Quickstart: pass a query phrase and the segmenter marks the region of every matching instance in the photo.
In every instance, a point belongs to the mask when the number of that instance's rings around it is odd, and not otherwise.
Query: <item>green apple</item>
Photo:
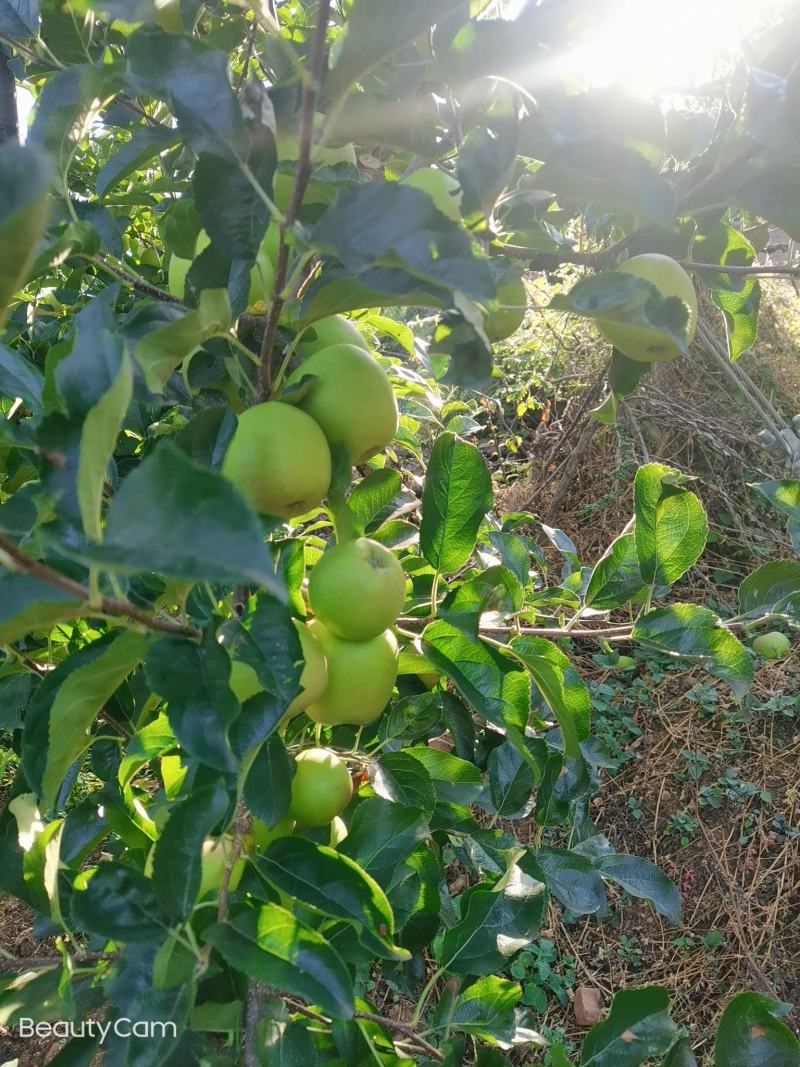
[[[648,253],[635,256],[617,265],[614,270],[647,280],[657,288],[662,297],[677,297],[687,306],[688,314],[684,335],[687,345],[693,339],[697,321],[697,298],[691,278],[681,265],[669,256],[656,253]],[[597,324],[602,334],[620,351],[636,362],[653,363],[667,361],[681,354],[680,348],[669,334],[653,329],[621,323],[604,322]]]
[[[321,826],[329,823],[344,810],[352,797],[352,781],[346,765],[333,751],[321,748],[311,748],[301,751],[296,757],[296,772],[292,780],[289,815],[303,825],[311,827]]]
[[[328,668],[328,685],[322,695],[306,708],[306,713],[313,721],[327,725],[350,724],[360,726],[374,721],[381,713],[390,699],[397,675],[398,645],[390,629],[368,641],[359,642],[346,640],[331,633],[318,618],[309,622],[309,628],[325,652]]]
[[[297,347],[298,352],[304,359],[320,350],[339,344],[347,344],[356,345],[368,351],[368,345],[365,339],[353,322],[341,315],[335,315],[318,320],[301,334]]]
[[[293,834],[295,827],[294,819],[287,817],[278,822],[274,827],[270,828],[261,820],[253,817],[253,839],[255,851],[261,852],[273,841]]]
[[[185,295],[186,277],[193,261],[172,255],[170,258],[168,268],[168,288],[170,293],[183,302]],[[205,230],[201,230],[198,236],[195,247],[195,258],[201,254],[211,243],[210,239]]]
[[[497,289],[496,298],[498,307],[487,314],[484,321],[484,326],[488,339],[493,342],[502,340],[514,334],[523,323],[527,308],[527,293],[521,277],[515,277],[500,284]]]
[[[299,408],[277,402],[264,402],[248,409],[238,418],[238,425],[223,461],[222,470],[257,511],[285,518],[303,515],[321,502],[328,490],[331,478],[331,455],[325,436],[315,421]]]
[[[316,377],[297,405],[318,423],[331,445],[342,445],[354,464],[362,463],[388,445],[395,435],[398,425],[398,409],[391,383],[381,365],[363,347],[347,344],[337,344],[316,352],[303,361],[287,380],[287,385],[295,384],[308,374]]]
[[[298,714],[323,693],[327,684],[327,667],[324,652],[306,624],[294,618],[293,622],[299,638],[304,665],[299,679],[300,691],[287,707],[284,719],[288,720]],[[238,700],[242,703],[263,690],[255,670],[248,664],[240,660],[232,660],[230,686]]]
[[[213,890],[217,892],[221,889],[224,877],[224,872],[232,857],[233,841],[232,837],[226,835],[220,838],[206,838],[202,846],[201,867],[201,881],[197,899],[200,899]],[[240,855],[234,863],[229,883],[229,890],[235,890],[238,886],[244,871],[245,862],[244,857]]]
[[[366,641],[376,637],[395,623],[405,601],[405,574],[394,554],[381,544],[369,538],[363,537],[328,548],[312,570],[308,589],[311,608],[333,635],[353,641]]]
[[[773,631],[757,636],[752,643],[752,647],[755,652],[766,659],[773,660],[782,658],[790,648],[791,642],[786,635],[778,631]]]
[[[461,218],[460,208],[462,197],[462,192],[460,184],[456,179],[441,169],[430,166],[420,168],[401,180],[399,184],[419,189],[428,194],[439,211],[453,221],[460,222]]]

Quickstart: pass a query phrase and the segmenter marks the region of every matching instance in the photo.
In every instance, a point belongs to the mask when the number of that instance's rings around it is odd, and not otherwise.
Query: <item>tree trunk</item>
[[[15,81],[10,65],[9,56],[0,45],[0,144],[9,141],[17,142],[19,136],[16,98]]]

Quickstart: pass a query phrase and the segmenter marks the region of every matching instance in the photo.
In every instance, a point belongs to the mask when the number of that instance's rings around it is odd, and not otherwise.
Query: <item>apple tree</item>
[[[610,356],[606,397],[596,416],[608,421],[655,361],[685,358],[697,317],[696,284],[724,317],[731,360],[754,341],[760,297],[757,230],[770,222],[800,240],[798,16],[755,41],[749,63],[734,69],[724,101],[700,98],[677,110],[559,78],[558,58],[601,17],[596,3],[540,0],[506,20],[486,0],[297,0],[248,4],[227,0],[0,0],[0,108],[13,107],[13,77],[36,98],[26,141],[0,144],[0,716],[14,772],[0,817],[0,890],[33,908],[36,934],[54,946],[38,957],[0,961],[0,1019],[173,1022],[174,1033],[72,1037],[53,1062],[86,1065],[100,1048],[106,1064],[506,1064],[545,1055],[505,969],[536,936],[550,901],[578,916],[603,913],[612,884],[678,924],[680,892],[649,859],[618,853],[591,815],[605,755],[592,736],[590,696],[570,653],[585,642],[612,665],[637,646],[701,665],[741,698],[754,676],[748,633],[763,656],[781,655],[800,619],[800,561],[769,561],[747,578],[726,616],[682,599],[677,584],[703,554],[708,520],[688,475],[653,462],[636,473],[631,519],[599,560],[582,560],[566,532],[494,508],[491,473],[469,434],[461,396],[492,385],[492,345],[521,327],[535,271],[559,282],[550,307],[594,320]],[[585,1042],[583,1064],[695,1063],[662,989],[625,990]],[[798,1047],[773,1001],[749,992],[727,1006],[717,1041],[716,1065],[797,1063]],[[769,499],[800,549],[800,483],[786,479],[754,487]],[[373,1001],[381,985],[409,1002],[408,1015],[384,1016]],[[451,900],[443,873],[455,856],[468,874],[468,889]],[[520,819],[536,830],[517,839]]]

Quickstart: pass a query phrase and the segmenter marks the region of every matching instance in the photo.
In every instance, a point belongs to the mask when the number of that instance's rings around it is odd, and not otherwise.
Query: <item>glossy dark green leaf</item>
[[[14,294],[24,282],[38,241],[44,229],[48,211],[47,194],[51,178],[51,167],[47,157],[34,148],[9,142],[0,147],[0,327],[5,316],[6,309]]]
[[[394,182],[373,182],[341,190],[334,205],[311,230],[309,239],[321,252],[339,259],[345,268],[357,276],[374,268],[400,269],[426,283],[468,296],[478,301],[488,301],[494,294],[494,283],[488,267],[475,256],[468,236],[461,228],[436,209],[431,198],[425,192]]]
[[[776,1017],[786,1014],[790,1007],[754,991],[747,991],[737,995],[728,1003],[719,1022],[714,1050],[714,1067],[795,1067],[800,1061],[800,1043],[790,1029]]]
[[[601,878],[588,859],[571,850],[546,846],[534,849],[518,860],[519,866],[531,876],[543,882],[556,899],[576,915],[591,914],[606,910],[606,895]]]
[[[223,816],[229,805],[229,793],[220,779],[215,784],[196,789],[172,809],[156,843],[153,855],[152,886],[165,912],[173,918],[184,920],[191,914],[199,890],[201,877],[201,853],[203,842]]]
[[[426,770],[434,786],[436,795],[440,802],[466,804],[476,801],[483,791],[483,782],[479,769],[472,763],[434,747],[418,746],[411,750],[414,756]]]
[[[151,941],[161,935],[168,924],[166,916],[162,913],[150,881],[138,872],[118,862],[108,861],[102,863],[90,877],[86,889],[75,892],[72,898],[73,923],[79,928],[107,939],[132,942]]]
[[[457,996],[449,1021],[453,1028],[473,1035],[484,1040],[512,1042],[516,1028],[515,1009],[521,998],[521,990],[519,984],[494,975],[479,978],[465,986]]]
[[[232,967],[249,977],[315,1004],[334,1018],[350,1018],[354,1010],[352,980],[343,961],[321,934],[300,922],[292,913],[275,905],[266,905],[257,909],[242,910],[231,916],[226,923],[215,924],[204,932],[204,938]]]
[[[228,79],[228,56],[223,52],[209,48],[196,37],[165,33],[154,27],[146,27],[135,32],[128,40],[126,52],[129,84],[136,90],[150,93],[166,100],[178,121],[180,131],[196,152],[209,152],[230,160],[247,158],[249,145],[241,109]]]
[[[474,445],[460,440],[453,434],[443,433],[436,441],[429,457],[422,503],[422,519],[420,527],[420,546],[425,559],[438,571],[446,574],[454,572],[466,563],[472,553],[480,525],[492,505],[491,477],[482,455]]]
[[[753,671],[752,662],[744,646],[729,630],[725,629],[717,615],[709,609],[691,604],[674,604],[648,612],[637,621],[633,630],[633,637],[664,652],[696,661],[729,685],[737,698],[744,696],[752,685]]]
[[[316,844],[301,837],[291,836],[278,839],[270,844],[265,853],[254,860],[255,867],[275,887],[325,915],[358,925],[364,945],[383,958],[397,960],[406,959],[408,955],[394,944],[394,918],[389,902],[380,886],[351,859],[332,848]]]
[[[632,855],[612,854],[601,857],[593,864],[603,877],[620,885],[633,896],[649,901],[657,911],[674,923],[680,922],[681,900],[678,888],[666,875],[662,870],[646,858]]]
[[[193,187],[196,209],[205,230],[213,242],[229,255],[253,263],[270,219],[269,209],[252,182],[242,170],[216,155],[200,154],[193,176]],[[272,196],[273,176],[277,160],[273,137],[269,135],[259,149],[250,153],[248,168],[266,195]]]
[[[287,816],[289,806],[291,783],[294,772],[294,767],[281,739],[276,735],[271,735],[257,753],[247,774],[244,787],[245,798],[251,811],[271,828]]]
[[[534,771],[524,757],[509,740],[491,750],[487,761],[488,781],[492,804],[497,815],[506,818],[520,817],[529,802],[535,781]]]
[[[427,353],[436,379],[444,383],[479,390],[484,389],[491,378],[492,368],[491,348],[483,330],[479,330],[459,312],[447,311],[438,321]]]
[[[580,757],[580,742],[588,737],[591,705],[588,689],[570,660],[554,643],[542,638],[525,635],[512,639],[511,644],[514,653],[527,667],[536,686],[555,717],[562,732],[566,754],[573,757]]]
[[[620,536],[612,543],[593,569],[586,592],[586,604],[598,610],[611,610],[635,599],[646,586],[640,570],[634,534],[628,533]]]
[[[517,866],[513,866],[494,887],[482,882],[467,890],[461,899],[461,920],[444,934],[439,953],[440,966],[455,974],[483,976],[504,968],[508,959],[533,940],[544,915],[547,896],[544,885],[525,874]]]
[[[671,585],[697,562],[705,547],[708,531],[708,521],[701,503],[695,494],[681,485],[682,474],[661,464],[651,463],[639,468],[636,475],[634,489],[635,525],[635,539],[640,568],[644,580],[655,585]]]
[[[232,318],[228,295],[224,288],[207,287],[199,294],[198,307],[152,330],[139,340],[135,348],[135,356],[144,371],[146,382],[152,392],[161,393],[176,368],[201,345],[212,338],[225,334]]]
[[[38,367],[18,352],[0,345],[0,394],[11,399],[21,397],[27,406],[35,415],[42,411],[42,391],[44,383],[43,375]]]
[[[282,593],[269,559],[258,519],[228,480],[212,470],[195,465],[171,443],[163,443],[126,478],[109,506],[104,544],[79,551],[90,560],[128,572],[157,570],[167,576],[188,581],[242,581],[265,587],[280,597]]]
[[[669,997],[666,990],[657,986],[638,989],[623,990],[615,995],[608,1017],[593,1027],[584,1040],[580,1062],[582,1067],[637,1067],[647,1061],[666,1053],[679,1035],[679,1030],[669,1015]]]
[[[377,795],[393,802],[406,805],[418,809],[428,816],[432,813],[436,803],[436,795],[430,775],[423,764],[416,758],[417,748],[409,751],[385,752],[379,756],[377,762],[369,766],[370,784]]]
[[[166,699],[169,722],[183,748],[202,762],[220,771],[235,771],[237,764],[228,739],[229,728],[240,712],[239,704],[229,687],[230,659],[227,653],[218,643],[210,628],[206,633],[202,644],[186,638],[167,636],[160,639],[149,650],[146,662],[146,676],[151,689]]]
[[[363,800],[357,807],[349,828],[348,835],[339,847],[339,851],[352,859],[381,885],[386,885],[396,866],[406,858],[416,844],[428,836],[428,828],[423,813],[418,809],[391,802],[380,797]]]
[[[521,729],[526,725],[530,707],[530,684],[524,671],[514,669],[513,663],[501,655],[492,647],[478,640],[472,642],[462,631],[443,621],[438,621],[429,625],[423,633],[423,651],[435,666],[452,681],[463,698],[482,716],[499,725],[509,722]]]
[[[226,645],[233,659],[241,660],[253,668],[265,690],[275,696],[285,709],[298,694],[303,661],[299,637],[288,606],[271,596],[263,593],[257,599],[255,609],[246,613],[240,621],[225,626]]]
[[[108,191],[133,174],[151,160],[155,158],[178,142],[179,132],[159,126],[143,126],[135,130],[131,138],[110,155],[97,174],[96,185],[98,196],[104,197]]]

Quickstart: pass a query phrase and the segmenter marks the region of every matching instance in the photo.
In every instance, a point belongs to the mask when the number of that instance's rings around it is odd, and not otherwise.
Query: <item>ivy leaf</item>
[[[676,471],[660,464],[652,463],[639,468],[635,477],[634,502],[636,520],[635,535],[636,546],[642,578],[653,585],[671,585],[695,564],[704,550],[708,533],[708,521],[704,510],[696,495],[677,483],[682,476]]]
[[[749,690],[753,677],[752,661],[745,647],[731,632],[724,628],[719,617],[709,609],[690,604],[673,604],[647,613],[638,620],[633,629],[633,637],[657,648],[663,652],[698,661],[711,673],[729,685],[737,699],[741,699]]]
[[[77,495],[84,531],[87,537],[98,542],[102,540],[101,518],[103,490],[109,463],[112,459],[118,436],[132,395],[133,385],[132,364],[127,354],[123,354],[119,372],[116,379],[108,390],[86,416],[81,433],[77,479]]]
[[[420,527],[420,545],[423,556],[440,573],[449,574],[461,568],[468,560],[474,548],[479,527],[492,505],[491,477],[482,455],[474,445],[460,440],[452,433],[444,433],[439,436],[431,452],[428,464],[422,503],[422,519]]]
[[[581,758],[580,741],[588,738],[591,706],[589,692],[569,658],[554,643],[542,638],[525,635],[513,638],[510,644],[514,653],[530,671],[534,682],[558,723],[563,735],[566,755],[575,758]]]
[[[666,989],[657,986],[631,990],[622,990],[615,995],[608,1017],[593,1027],[584,1040],[581,1058],[581,1067],[636,1067],[667,1052],[681,1032],[669,1016],[669,997]]]
[[[316,1005],[334,1018],[351,1018],[354,1010],[352,980],[343,961],[325,938],[315,930],[303,924],[290,912],[275,905],[266,905],[260,908],[240,911],[224,923],[213,925],[204,932],[204,939],[237,971]]]
[[[396,960],[409,959],[409,954],[394,944],[394,918],[388,899],[378,883],[348,857],[327,846],[319,845],[300,837],[291,836],[273,841],[264,854],[254,860],[255,868],[278,890],[291,896],[320,913],[357,925],[365,947],[385,959]]]
[[[645,858],[617,853],[600,857],[593,864],[603,877],[618,883],[633,896],[648,900],[659,913],[675,923],[680,921],[681,902],[678,887],[654,864]]]
[[[714,1067],[760,1067],[763,1063],[776,1067],[794,1067],[800,1060],[800,1044],[790,1029],[776,1017],[787,1013],[789,1006],[752,991],[747,991],[734,996],[727,1006],[719,1022],[714,1051]]]
[[[0,148],[0,327],[3,322],[8,305],[15,293],[24,283],[39,239],[43,233],[48,211],[47,196],[51,178],[51,166],[45,155],[33,147],[7,143]],[[0,7],[0,26],[4,9]]]

